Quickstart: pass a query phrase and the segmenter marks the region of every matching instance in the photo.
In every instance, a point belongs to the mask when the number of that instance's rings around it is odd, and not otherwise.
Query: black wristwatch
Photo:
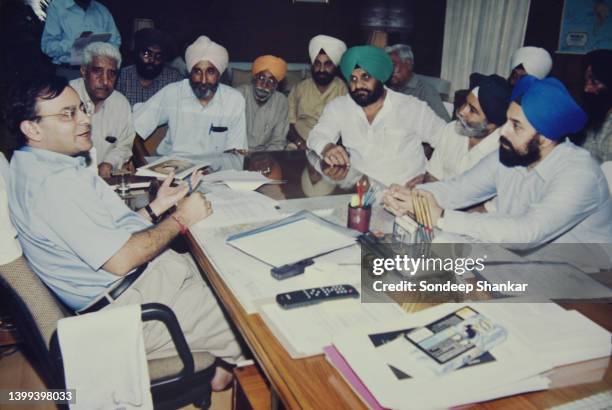
[[[154,212],[150,206],[151,205],[146,205],[144,208],[150,217],[152,222],[155,224],[159,221],[160,217]]]

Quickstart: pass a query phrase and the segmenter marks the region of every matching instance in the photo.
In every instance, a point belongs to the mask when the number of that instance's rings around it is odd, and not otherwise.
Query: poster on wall
[[[565,0],[561,24],[558,52],[563,53],[584,54],[595,49],[612,49],[612,0]]]

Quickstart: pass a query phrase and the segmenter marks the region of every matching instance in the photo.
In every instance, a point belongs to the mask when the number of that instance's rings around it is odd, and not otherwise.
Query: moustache
[[[514,148],[511,143],[506,137],[502,136],[500,136],[499,140],[500,146],[514,151]]]

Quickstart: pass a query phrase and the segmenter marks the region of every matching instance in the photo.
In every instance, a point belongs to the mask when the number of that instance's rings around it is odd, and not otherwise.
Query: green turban
[[[340,68],[344,78],[348,81],[353,70],[358,66],[369,73],[371,76],[384,83],[389,79],[393,71],[393,65],[392,61],[388,55],[383,49],[369,45],[351,47],[344,54],[340,63]]]

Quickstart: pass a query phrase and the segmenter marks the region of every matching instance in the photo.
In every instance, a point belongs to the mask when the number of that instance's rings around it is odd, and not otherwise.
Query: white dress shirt
[[[438,222],[440,229],[454,233],[465,234],[482,241],[493,243],[529,244],[520,248],[533,248],[549,242],[570,243],[612,243],[612,202],[605,177],[600,168],[587,151],[568,142],[555,146],[554,150],[530,171],[525,167],[507,167],[499,163],[499,152],[492,153],[467,172],[449,180],[422,185],[418,188],[432,192],[445,213]],[[497,212],[493,214],[467,213],[454,210],[484,201],[497,193]]]
[[[387,94],[382,107],[370,125],[363,110],[349,95],[339,96],[327,104],[317,124],[310,133],[307,142],[308,147],[319,154],[330,143],[336,143],[342,136],[342,142],[350,157],[351,166],[355,167],[360,171],[387,185],[394,183],[403,184],[415,176],[424,172],[426,165],[426,159],[421,143],[426,142],[436,147],[439,136],[438,132],[446,123],[436,115],[426,103],[415,98],[385,88]]]
[[[469,149],[469,137],[458,134],[455,130],[455,125],[458,121],[452,121],[445,126],[440,132],[438,139],[438,144],[435,149],[432,156],[427,165],[427,172],[439,180],[444,180],[461,174],[474,166],[487,155],[499,149],[499,128],[484,138],[476,145]]]
[[[212,99],[205,107],[200,103],[193,92],[188,79],[182,81],[169,84],[144,103],[134,105],[134,125],[137,133],[144,139],[148,138],[159,125],[168,124],[168,133],[157,148],[157,153],[161,155],[201,155],[221,152],[232,149],[247,149],[248,145],[246,133],[245,110],[245,101],[240,92],[221,83]]]
[[[91,112],[91,132],[93,145],[96,149],[98,165],[103,162],[111,164],[114,169],[119,169],[132,157],[132,148],[135,135],[133,124],[131,107],[127,98],[115,89],[107,99],[102,102],[97,112],[93,112],[94,104],[86,90],[83,78],[79,78],[70,81],[70,85],[78,94],[81,100]],[[115,142],[111,142],[114,137]]]

